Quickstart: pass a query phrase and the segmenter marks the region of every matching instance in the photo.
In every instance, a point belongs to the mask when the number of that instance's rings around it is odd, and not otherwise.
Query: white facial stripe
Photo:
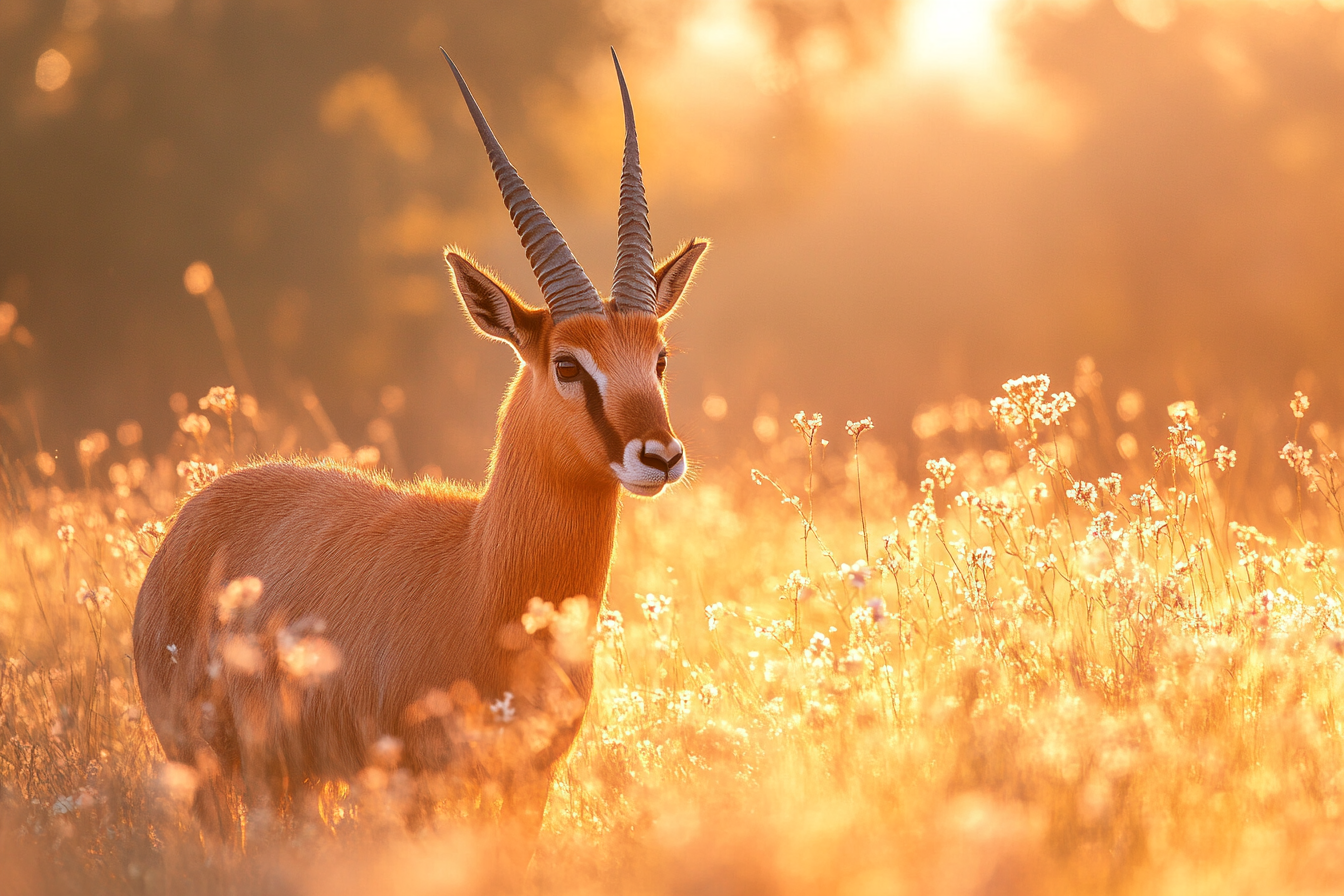
[[[599,392],[605,401],[607,391],[608,379],[606,375],[598,366],[590,353],[583,349],[564,346],[557,346],[555,354],[569,354],[579,363],[598,385]]]

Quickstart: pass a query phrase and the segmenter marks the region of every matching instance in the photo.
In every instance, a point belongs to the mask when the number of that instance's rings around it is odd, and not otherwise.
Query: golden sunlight
[[[0,251],[0,896],[421,893],[448,896],[730,896],[1322,894],[1338,891],[1344,843],[1344,141],[1344,0],[268,0],[0,0],[0,46],[13,48],[14,76],[1,80]]]
[[[916,0],[907,9],[904,20],[905,63],[911,70],[924,73],[949,74],[962,77],[982,76],[996,67],[1001,60],[1001,41],[996,17],[1005,0]]]

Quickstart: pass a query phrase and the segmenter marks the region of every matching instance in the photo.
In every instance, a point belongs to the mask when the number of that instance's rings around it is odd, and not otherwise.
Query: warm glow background
[[[985,397],[1011,375],[1046,370],[1068,386],[1078,356],[1094,356],[1111,393],[1135,387],[1153,410],[1190,396],[1234,427],[1255,426],[1297,386],[1327,407],[1340,401],[1344,300],[1344,3],[1301,0],[824,0],[533,2],[379,0],[0,0],[0,303],[0,442],[16,457],[42,447],[69,457],[81,434],[138,419],[152,447],[177,429],[168,396],[234,382],[204,303],[183,288],[187,265],[205,260],[237,330],[240,353],[263,407],[297,428],[272,444],[321,450],[333,431],[353,447],[379,437],[368,424],[390,419],[399,439],[399,474],[435,464],[451,475],[478,478],[511,357],[473,336],[455,308],[440,254],[445,242],[468,246],[529,298],[538,295],[438,46],[453,52],[510,154],[603,291],[613,268],[620,136],[619,99],[606,48],[618,47],[635,95],[658,253],[695,234],[717,242],[675,331],[674,418],[703,462],[714,464],[770,431],[752,422],[806,408],[842,418],[870,414],[908,464],[914,414],[963,393]]]

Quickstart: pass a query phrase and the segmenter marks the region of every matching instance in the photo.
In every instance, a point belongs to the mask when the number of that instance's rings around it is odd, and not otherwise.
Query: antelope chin
[[[663,491],[667,484],[666,482],[658,483],[630,482],[621,479],[621,485],[632,494],[644,497],[655,497]]]

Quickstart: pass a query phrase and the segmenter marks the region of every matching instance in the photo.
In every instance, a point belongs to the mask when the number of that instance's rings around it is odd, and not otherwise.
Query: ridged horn
[[[612,290],[612,302],[622,312],[656,313],[656,286],[652,242],[633,110],[628,88],[616,53],[613,47],[612,56],[622,95],[626,136],[625,141],[618,216],[618,250]]]
[[[505,203],[554,320],[585,313],[603,314],[603,306],[595,288],[568,246],[562,235],[535,199],[499,144],[461,74],[444,49],[440,48],[456,79],[485,147]]]

